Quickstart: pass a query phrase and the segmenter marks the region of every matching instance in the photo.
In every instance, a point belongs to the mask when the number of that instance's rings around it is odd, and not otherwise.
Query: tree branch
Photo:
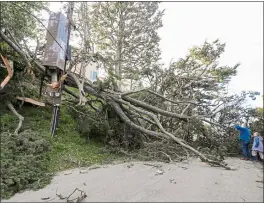
[[[7,58],[2,56],[1,54],[1,57],[4,63],[6,68],[7,68],[8,74],[6,77],[1,83],[0,87],[1,87],[0,91],[2,90],[13,76],[13,71],[14,73],[13,67],[11,67],[7,60]]]
[[[0,35],[3,40],[10,46],[21,56],[25,63],[26,63],[27,67],[31,68],[31,64],[29,62],[27,54],[24,53],[20,47],[19,47],[14,43],[0,30]]]
[[[79,90],[79,105],[85,105],[85,104],[87,101],[86,97],[85,99],[85,94],[83,88],[83,86],[80,82],[78,78],[74,73],[71,72],[67,73],[71,76],[77,85]]]
[[[160,133],[148,130],[142,127],[137,125],[130,120],[123,111],[118,103],[112,100],[109,101],[111,105],[115,110],[120,117],[122,121],[123,121],[130,126],[135,129],[138,130],[143,133],[147,134],[151,136],[157,137],[161,137],[168,138],[167,136],[162,133]]]
[[[17,128],[15,130],[14,134],[18,134],[19,131],[22,126],[23,120],[24,122],[24,117],[17,112],[12,104],[9,100],[6,100],[5,102],[10,111],[16,116],[18,117],[19,121]]]
[[[188,145],[183,142],[184,141],[176,137],[170,133],[165,130],[161,124],[158,119],[153,113],[145,111],[136,107],[135,107],[128,102],[123,101],[125,100],[119,99],[118,100],[118,101],[127,105],[133,109],[137,111],[145,114],[151,117],[156,123],[159,127],[162,132],[167,136],[169,137],[177,143],[181,145],[183,147],[190,150],[191,151],[198,155],[201,159],[201,160],[206,162],[210,164],[221,166],[225,168],[226,169],[231,170],[231,168],[227,166],[227,164],[212,160],[209,159],[201,153],[195,149]],[[114,97],[113,99],[115,99]]]
[[[177,114],[172,112],[166,111],[157,107],[153,106],[141,101],[134,99],[130,97],[126,97],[122,98],[126,101],[130,101],[129,102],[134,104],[135,105],[142,107],[153,112],[158,113],[162,115],[171,117],[180,119],[187,122],[187,120],[192,117],[190,117],[183,115]]]

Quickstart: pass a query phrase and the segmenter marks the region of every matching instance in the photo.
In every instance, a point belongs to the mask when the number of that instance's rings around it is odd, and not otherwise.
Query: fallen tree
[[[225,164],[218,161],[214,161],[207,158],[202,154],[189,145],[183,140],[177,137],[170,132],[166,131],[159,120],[157,115],[160,115],[175,118],[181,120],[184,122],[188,122],[188,119],[196,118],[200,118],[206,122],[211,122],[206,120],[206,115],[202,116],[198,115],[192,116],[183,115],[168,111],[162,109],[156,106],[148,104],[142,101],[133,98],[128,96],[134,92],[128,92],[124,94],[117,92],[105,90],[103,89],[99,90],[99,87],[86,82],[84,85],[84,91],[89,94],[97,97],[103,100],[107,103],[110,104],[122,121],[126,123],[127,125],[141,133],[145,134],[149,136],[160,137],[174,140],[178,144],[196,154],[200,157],[202,161],[208,162],[210,164],[222,166],[227,169],[231,169]],[[139,114],[140,118],[156,126],[158,130],[149,130],[141,126],[140,124],[129,118],[135,112]],[[23,54],[23,58],[27,58],[27,62],[31,61],[29,55],[17,47],[10,41],[6,40],[6,42],[16,50],[19,49],[19,53]],[[70,86],[79,87],[73,82],[75,81],[74,77],[70,77],[73,73],[66,80],[66,84]],[[36,61],[35,63],[36,67],[35,71],[44,71],[44,67]],[[1,38],[3,35],[3,39],[8,39],[1,31]],[[153,93],[153,91],[148,91],[154,95],[158,93]]]
[[[160,19],[163,14],[149,11],[154,20],[150,25],[148,20],[141,22],[143,27],[139,28],[131,26],[127,31],[123,24],[126,20],[135,17],[129,16],[128,9],[136,5],[139,10],[133,10],[134,13],[141,11],[137,14],[142,16],[144,8],[153,7],[154,11],[158,9],[157,3],[134,3],[114,3],[109,15],[118,15],[121,20],[117,27],[119,31],[114,37],[110,34],[105,33],[105,38],[110,38],[113,44],[118,44],[113,53],[108,52],[112,45],[95,51],[87,48],[93,43],[100,43],[91,40],[90,45],[86,42],[83,47],[76,51],[68,71],[65,85],[79,89],[79,96],[64,87],[64,90],[75,98],[79,98],[79,104],[91,106],[94,111],[102,112],[104,107],[99,108],[92,105],[99,101],[105,105],[109,105],[120,122],[128,126],[138,137],[143,136],[152,138],[172,141],[183,149],[187,156],[189,151],[198,156],[203,161],[213,165],[231,169],[223,160],[209,158],[191,145],[196,138],[216,135],[220,137],[229,136],[233,122],[238,121],[238,116],[227,112],[227,108],[234,111],[241,109],[241,103],[245,100],[246,94],[239,96],[229,96],[225,90],[231,76],[235,75],[238,64],[232,67],[226,66],[219,66],[218,59],[224,51],[225,44],[221,44],[218,40],[212,43],[205,42],[202,46],[193,48],[186,57],[170,64],[166,69],[159,65],[156,54],[150,57],[147,49],[155,48],[155,54],[160,53],[155,44],[159,42],[156,31],[160,26]],[[32,71],[37,78],[44,74],[44,68],[34,52],[14,41],[15,37],[11,32],[6,33],[1,29],[0,34],[3,42],[7,44],[18,54],[25,64],[25,69]],[[72,68],[78,63],[86,61],[95,61],[107,70],[108,76],[104,81],[97,80],[96,84],[72,72]],[[134,30],[143,30],[142,35],[152,29],[153,33],[148,36],[151,42],[142,48],[142,43],[132,44],[138,40],[137,35],[130,36],[130,46],[123,43],[126,38],[124,34]],[[98,20],[97,8],[108,9],[108,3],[97,3],[93,8],[93,16]],[[122,81],[128,79],[134,82],[129,91],[121,91]],[[127,54],[132,53],[132,48],[138,50],[128,59]],[[145,56],[136,56],[141,50]],[[138,81],[144,81],[145,85],[138,85]],[[83,31],[83,38],[87,30],[90,24]],[[131,67],[130,73],[126,70],[126,66]],[[86,16],[83,8],[81,18]],[[171,160],[166,152],[161,153]],[[134,63],[135,58],[141,61],[138,63]],[[130,76],[139,74],[140,78]],[[88,96],[96,98],[90,101]],[[122,139],[127,139],[125,132]],[[120,9],[119,12],[115,13],[116,9]],[[22,117],[19,117],[21,125]],[[13,107],[11,111],[15,114]],[[144,60],[149,61],[144,64]],[[83,23],[88,21],[79,21]],[[11,103],[7,104],[11,107]]]

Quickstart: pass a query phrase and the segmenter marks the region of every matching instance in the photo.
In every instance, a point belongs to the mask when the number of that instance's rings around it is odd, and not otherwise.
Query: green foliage
[[[263,108],[254,108],[256,109],[252,109],[249,113],[248,115],[250,118],[249,127],[253,134],[254,131],[255,132],[259,132],[262,137],[264,137],[264,119]]]
[[[52,107],[34,107],[25,103],[19,112],[25,118],[19,135],[14,135],[8,132],[13,132],[17,125],[18,119],[12,114],[2,105],[0,105],[1,119],[1,132],[1,197],[6,199],[15,193],[27,189],[35,189],[40,188],[49,183],[52,174],[59,171],[82,166],[89,166],[95,164],[105,163],[117,158],[117,156],[104,152],[104,144],[93,138],[87,143],[77,130],[78,126],[77,122],[70,114],[67,108],[62,106],[60,114],[59,125],[54,138],[51,138],[49,133]],[[16,103],[14,103],[15,108],[18,109]]]
[[[47,9],[47,2],[39,2],[41,1],[34,2],[10,2],[2,1],[0,7],[1,11],[1,28],[5,28],[9,30],[16,39],[18,43],[19,42],[26,38],[35,38],[40,30],[38,28],[37,30],[38,26],[39,23],[36,18],[35,19],[32,15],[38,16],[39,12],[43,9]],[[42,30],[43,32],[43,27]]]
[[[85,114],[86,115],[80,115],[79,113],[70,108],[68,109],[70,113],[77,122],[76,129],[80,134],[84,136],[87,142],[90,143],[90,140],[94,140],[104,144],[104,146],[110,150],[116,151],[121,148],[125,148],[127,150],[138,148],[141,144],[138,134],[135,130],[133,130],[128,126],[122,122],[115,112],[109,105],[104,105],[101,113],[94,112],[94,111],[86,107],[76,107],[76,110]]]
[[[240,143],[238,138],[230,138],[224,141],[226,142],[223,144],[227,149],[227,155],[230,156],[235,156],[240,154],[241,152],[241,143]]]
[[[49,152],[51,146],[49,141],[42,137],[38,132],[30,130],[26,130],[17,135],[6,132],[1,133],[1,198],[7,198],[17,192],[27,189],[32,188],[36,189],[41,187],[45,184],[49,183],[51,177],[48,172]]]
[[[99,52],[104,57],[104,66],[105,66],[109,76],[114,78],[114,80],[128,79],[136,81],[140,80],[141,72],[148,68],[153,68],[160,59],[160,54],[158,30],[162,25],[161,19],[163,15],[163,11],[159,11],[159,2],[93,2],[90,7],[86,2],[82,2],[76,12],[80,16],[76,19],[76,23],[83,30],[87,29],[86,33],[82,33],[83,41],[88,40],[87,33],[89,33],[89,41],[90,45],[96,48],[95,52]]]
[[[216,60],[217,60],[224,51],[225,47],[225,44],[221,44],[218,39],[212,43],[208,43],[206,40],[202,47],[196,46],[194,46],[190,51],[191,56],[196,60],[201,61],[203,64],[208,65],[212,64]]]

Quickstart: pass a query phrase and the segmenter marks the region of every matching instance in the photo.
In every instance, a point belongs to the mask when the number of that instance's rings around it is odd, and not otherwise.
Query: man
[[[243,123],[242,126],[236,125],[235,124],[235,128],[240,132],[239,140],[240,138],[241,143],[243,158],[240,159],[244,160],[249,160],[250,158],[250,152],[249,147],[251,134],[249,129],[247,128],[245,123]]]

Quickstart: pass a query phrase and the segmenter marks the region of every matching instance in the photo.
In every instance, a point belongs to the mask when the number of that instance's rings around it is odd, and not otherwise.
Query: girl
[[[257,155],[259,154],[260,157],[263,162],[263,139],[259,134],[258,132],[254,132],[253,137],[254,139],[252,147],[252,160],[257,160]]]

